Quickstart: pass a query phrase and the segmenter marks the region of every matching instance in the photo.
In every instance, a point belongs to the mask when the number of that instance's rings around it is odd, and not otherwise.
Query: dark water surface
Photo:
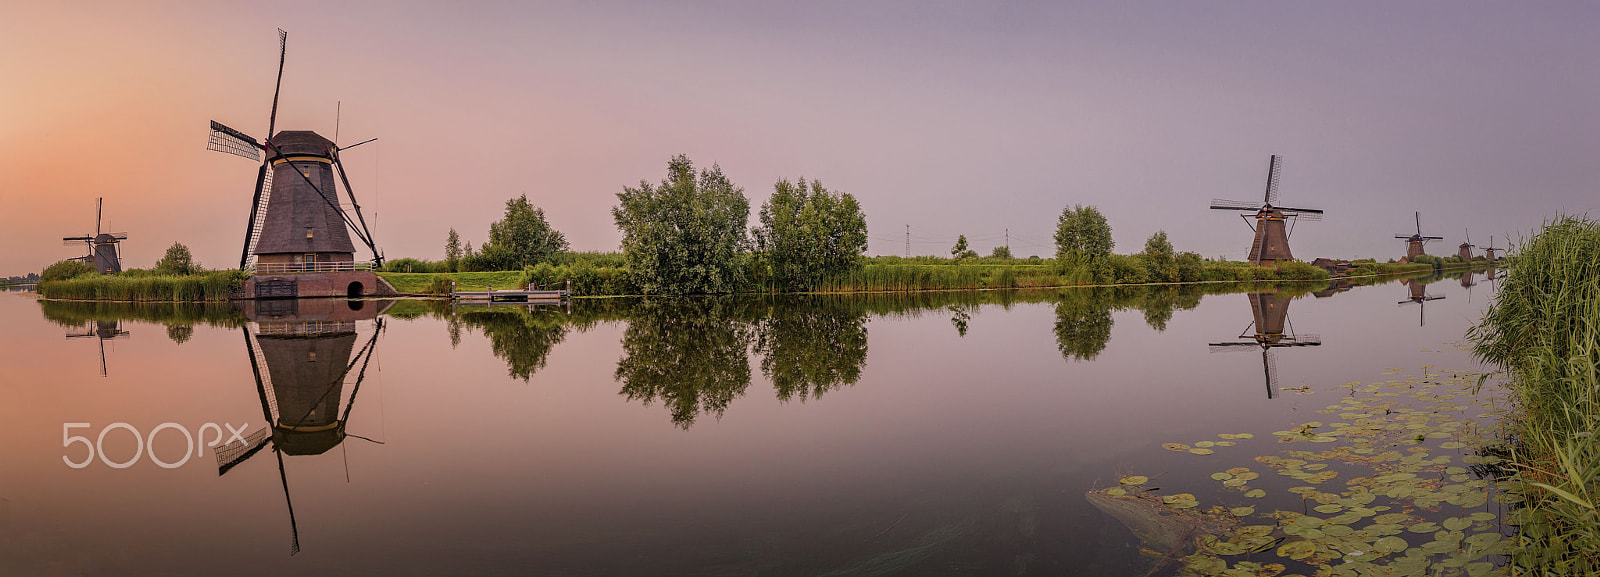
[[[1135,472],[1182,484],[1275,450],[1272,433],[1317,417],[1313,412],[1350,395],[1345,383],[1381,381],[1394,370],[1479,368],[1456,344],[1490,300],[1492,285],[1478,276],[1266,296],[1175,288],[833,297],[579,300],[567,308],[451,308],[421,301],[302,301],[241,307],[41,303],[26,295],[0,295],[0,575],[94,575],[1142,575],[1152,566],[1129,529],[1085,500],[1085,492]],[[1161,443],[1214,439],[1219,432],[1253,432],[1232,456],[1176,454]],[[206,442],[239,428],[245,446],[189,450],[182,429]],[[131,430],[156,439],[137,455]],[[1213,486],[1173,485],[1162,491],[1211,492]],[[105,454],[76,469],[96,441]],[[1292,307],[1278,336],[1277,307]]]

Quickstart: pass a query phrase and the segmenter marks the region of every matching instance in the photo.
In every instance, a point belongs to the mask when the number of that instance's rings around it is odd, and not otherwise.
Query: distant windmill
[[[372,253],[374,265],[381,266],[383,260],[354,195],[338,152],[376,140],[370,139],[344,148],[312,131],[275,131],[275,120],[286,52],[286,32],[279,29],[280,60],[266,142],[261,142],[246,134],[212,120],[207,149],[261,161],[253,197],[240,264],[242,270],[260,263],[278,271],[353,270],[355,248],[348,233],[353,231]],[[334,176],[335,171],[346,192],[355,217],[351,218],[341,205]]]
[[[94,338],[99,342],[101,372],[103,377],[108,376],[105,348],[105,341],[117,339],[131,334],[122,328],[120,320],[96,320],[86,322],[81,332],[69,333],[65,337],[69,339]]]
[[[84,242],[89,250],[84,257],[76,257],[68,260],[80,260],[93,266],[101,274],[109,274],[121,272],[119,242],[129,237],[125,232],[110,233],[102,232],[101,227],[103,216],[103,198],[97,200],[97,214],[95,234],[91,235],[86,234],[75,237],[63,237],[64,245],[69,246]]]
[[[1276,359],[1273,349],[1290,347],[1321,346],[1320,337],[1316,335],[1296,335],[1292,329],[1292,323],[1288,323],[1288,308],[1292,297],[1278,293],[1248,293],[1254,321],[1237,338],[1249,340],[1213,343],[1208,344],[1211,352],[1242,351],[1260,348],[1268,398],[1276,398],[1278,390],[1278,379]]]
[[[1426,289],[1428,282],[1424,282],[1418,278],[1404,279],[1401,282],[1408,285],[1409,292],[1409,296],[1407,300],[1399,301],[1398,304],[1402,306],[1412,304],[1417,304],[1419,308],[1419,326],[1425,326],[1425,304],[1427,301],[1440,300],[1446,298],[1443,296],[1435,296],[1428,293]]]
[[[1320,221],[1323,216],[1323,210],[1276,206],[1279,196],[1279,183],[1282,161],[1280,156],[1272,155],[1269,162],[1269,169],[1263,201],[1259,202],[1213,199],[1210,209],[1255,212],[1254,238],[1248,258],[1250,262],[1260,265],[1272,265],[1279,261],[1294,261],[1288,242],[1292,230],[1286,227],[1286,221],[1304,219],[1310,221]],[[1250,216],[1241,214],[1248,226]]]
[[[1486,259],[1491,262],[1497,260],[1496,252],[1504,250],[1503,249],[1495,247],[1494,237],[1491,235],[1491,240],[1488,246],[1484,247]]]
[[[1469,230],[1465,230],[1466,241],[1460,245],[1458,255],[1464,260],[1471,261],[1473,257],[1473,253],[1472,249],[1477,245],[1471,243]]]
[[[1424,248],[1425,243],[1430,240],[1440,240],[1444,237],[1436,236],[1424,236],[1421,231],[1420,224],[1420,212],[1416,212],[1415,216],[1417,231],[1415,234],[1396,234],[1394,238],[1407,240],[1408,249],[1404,262],[1409,262],[1414,261],[1416,257],[1426,254]]]
[[[243,330],[263,416],[268,425],[245,436],[245,443],[232,443],[217,449],[216,456],[220,477],[271,445],[275,454],[289,514],[291,534],[290,555],[300,552],[298,531],[284,467],[283,456],[320,455],[341,444],[349,436],[378,443],[346,432],[346,425],[384,325],[375,312],[351,314],[324,310],[302,315],[292,300],[288,310],[249,315],[259,329],[253,334],[247,325]],[[356,318],[374,318],[374,331],[357,352]],[[354,377],[347,401],[342,393],[353,372]]]

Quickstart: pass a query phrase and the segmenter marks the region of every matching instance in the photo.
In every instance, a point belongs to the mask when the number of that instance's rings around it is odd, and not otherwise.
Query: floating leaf
[[[1277,550],[1277,554],[1282,557],[1298,560],[1306,559],[1316,552],[1316,548],[1315,544],[1309,541],[1294,541],[1284,545]]]
[[[1209,455],[1214,453],[1214,450],[1205,448],[1189,448],[1188,452],[1199,455]]]
[[[1336,513],[1344,509],[1342,506],[1335,504],[1325,504],[1314,507],[1313,510],[1322,513],[1329,514]]]
[[[1148,477],[1137,475],[1123,477],[1119,481],[1120,483],[1126,485],[1134,485],[1132,486],[1143,485],[1149,481]]]
[[[1195,443],[1194,446],[1197,447],[1206,448],[1214,446],[1215,442],[1207,440],[1208,441],[1200,441]]]
[[[1235,516],[1240,517],[1247,516],[1255,512],[1255,508],[1251,506],[1244,506],[1240,507],[1235,507],[1230,509],[1229,512]]]
[[[1257,488],[1248,491],[1244,493],[1244,496],[1250,498],[1259,498],[1263,497],[1267,494],[1264,490]]]
[[[1467,518],[1457,517],[1452,517],[1441,522],[1440,525],[1446,529],[1453,531],[1461,531],[1471,526],[1472,520]]]
[[[1396,553],[1406,549],[1410,546],[1405,540],[1394,536],[1387,536],[1379,539],[1373,544],[1374,550],[1384,553]]]
[[[1124,496],[1128,493],[1126,490],[1120,487],[1114,487],[1109,489],[1104,492],[1109,496],[1116,497]]]
[[[1187,445],[1179,443],[1165,443],[1161,446],[1167,450],[1178,451],[1184,451],[1189,450],[1190,447]]]
[[[1225,472],[1220,472],[1211,474],[1211,478],[1215,480],[1222,481],[1229,479],[1234,476],[1230,474]]]

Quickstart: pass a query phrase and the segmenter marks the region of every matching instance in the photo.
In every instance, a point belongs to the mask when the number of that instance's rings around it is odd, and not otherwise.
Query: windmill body
[[[1494,238],[1492,235],[1490,245],[1484,248],[1486,260],[1492,262],[1497,260],[1497,252],[1503,250],[1495,247]]]
[[[100,231],[103,217],[103,198],[97,201],[96,233],[63,238],[64,244],[69,245],[84,243],[88,249],[85,256],[68,259],[81,261],[92,265],[99,274],[114,274],[122,271],[120,260],[120,241],[128,238],[127,233],[109,233]]]
[[[1436,236],[1426,236],[1422,234],[1420,226],[1420,212],[1415,213],[1416,233],[1412,234],[1400,233],[1396,234],[1394,238],[1406,240],[1407,244],[1407,253],[1401,263],[1414,262],[1417,257],[1425,254],[1425,243],[1431,240],[1440,240],[1444,237]]]
[[[326,197],[335,190],[334,159],[334,143],[312,131],[282,131],[272,137],[267,147],[272,174],[265,214],[258,216],[262,222],[253,253],[258,265],[301,265],[302,269],[312,270],[341,267],[317,267],[316,263],[354,263],[355,249],[335,197],[332,203]]]
[[[1463,260],[1470,261],[1473,259],[1473,249],[1477,245],[1472,244],[1470,238],[1470,231],[1465,231],[1465,236],[1466,240],[1458,246],[1458,254]]]
[[[1324,211],[1317,209],[1295,208],[1275,205],[1279,196],[1279,183],[1282,161],[1281,157],[1275,155],[1270,158],[1265,194],[1261,202],[1253,202],[1213,199],[1210,209],[1248,212],[1254,212],[1254,236],[1248,256],[1249,262],[1266,266],[1273,266],[1280,262],[1295,260],[1288,242],[1292,231],[1290,224],[1301,219],[1314,221],[1321,220]]]

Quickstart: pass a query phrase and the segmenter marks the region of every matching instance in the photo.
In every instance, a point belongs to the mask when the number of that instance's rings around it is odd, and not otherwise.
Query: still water
[[[1479,275],[1256,295],[1227,287],[1068,290],[833,297],[578,300],[567,307],[457,307],[421,301],[291,301],[240,305],[150,306],[40,302],[28,295],[0,295],[0,575],[1144,575],[1154,563],[1128,526],[1084,497],[1133,473],[1154,477],[1164,493],[1220,494],[1208,475],[1276,450],[1273,433],[1318,417],[1314,412],[1355,394],[1346,384],[1381,381],[1397,371],[1479,369],[1458,343],[1491,299],[1493,282]],[[1247,432],[1255,437],[1207,456],[1167,450],[1161,445]],[[1263,506],[1300,509],[1300,498],[1269,484]]]

